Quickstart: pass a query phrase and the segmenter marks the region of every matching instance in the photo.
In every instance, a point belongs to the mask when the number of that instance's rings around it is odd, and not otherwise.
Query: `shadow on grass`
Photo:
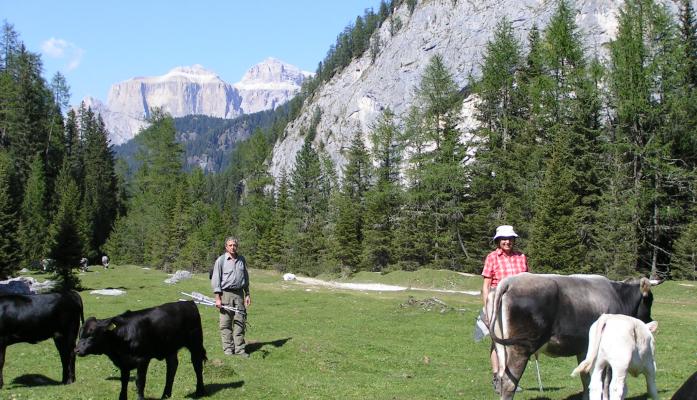
[[[206,394],[202,397],[211,396],[222,390],[229,389],[239,388],[244,385],[244,381],[236,381],[238,382],[233,382],[221,384],[215,383],[217,384],[206,384],[205,387]],[[197,398],[194,391],[186,396],[188,398]]]
[[[280,339],[272,341],[264,342],[250,342],[246,344],[245,348],[247,353],[262,352],[262,358],[266,358],[269,352],[263,349],[264,346],[270,345],[277,348],[284,345],[293,338],[289,337],[288,338]]]
[[[567,397],[563,400],[582,400],[583,396],[581,392],[580,393]],[[645,395],[641,395],[640,396],[630,397],[632,398],[628,397],[624,400],[646,400],[650,398]],[[554,399],[549,397],[543,396],[539,397],[535,397],[530,399],[531,400],[552,400]],[[549,388],[553,390],[555,388]],[[546,392],[547,388],[545,388]]]
[[[19,376],[13,379],[11,383],[16,387],[21,387],[50,386],[54,386],[62,384],[60,382],[40,374],[24,374],[26,375]]]

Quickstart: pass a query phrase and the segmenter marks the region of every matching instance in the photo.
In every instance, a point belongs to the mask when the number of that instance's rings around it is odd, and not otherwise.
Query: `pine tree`
[[[534,167],[540,160],[549,157],[544,177],[540,184],[532,214],[530,258],[531,266],[568,272],[578,271],[587,268],[589,253],[596,243],[593,234],[600,193],[599,181],[600,165],[599,135],[601,130],[600,118],[599,69],[589,67],[582,50],[582,41],[574,20],[574,12],[566,1],[561,1],[544,32],[541,53],[529,58],[525,79],[531,83],[525,87],[526,96],[533,101],[539,99],[541,107],[534,109],[528,106],[530,125],[522,136],[521,146],[516,148],[516,161],[523,161],[526,152],[525,145],[535,141],[540,148],[534,154],[533,163],[523,163],[525,180],[535,177]],[[552,180],[555,172],[560,174],[560,181],[557,185]],[[541,129],[546,133],[540,141],[537,132]],[[536,74],[540,69],[536,62],[542,62],[541,76]],[[529,194],[524,194],[520,197],[525,200],[530,198]],[[531,207],[526,202],[522,207]],[[546,235],[551,231],[555,236]],[[564,232],[556,232],[563,227]],[[570,181],[561,182],[562,178]]]
[[[86,237],[83,236],[78,213],[79,207],[79,191],[76,183],[70,175],[68,168],[64,166],[59,175],[56,183],[58,192],[58,209],[49,230],[50,234],[49,249],[49,257],[54,260],[57,268],[56,273],[63,290],[78,289],[80,285],[80,281],[73,270],[77,268],[86,248]]]
[[[559,136],[547,165],[545,176],[538,194],[536,205],[536,210],[531,229],[531,241],[527,248],[529,253],[531,271],[542,273],[571,273],[578,272],[582,266],[583,259],[578,256],[583,253],[581,243],[578,237],[578,216],[576,212],[577,199],[572,189],[573,181],[573,171],[565,162],[570,155],[566,154],[569,144],[563,136]]]
[[[362,249],[365,201],[365,193],[369,187],[371,176],[371,168],[369,155],[363,141],[361,132],[357,132],[353,138],[347,156],[347,163],[344,169],[343,180],[340,192],[336,200],[336,214],[333,236],[334,241],[333,250],[333,257],[338,260],[342,271],[349,273],[354,272],[358,269]]]
[[[239,153],[243,155],[243,178],[240,182],[242,193],[240,199],[243,206],[240,210],[238,230],[240,238],[247,244],[245,247],[246,255],[250,260],[257,258],[265,251],[259,247],[260,242],[268,229],[271,221],[273,197],[267,192],[267,188],[274,182],[268,173],[264,162],[270,151],[270,147],[265,138],[264,133],[258,129],[243,145],[243,150]]]
[[[401,163],[401,153],[402,147],[399,142],[399,132],[394,120],[394,114],[387,108],[379,118],[371,134],[373,160],[377,167],[375,172],[376,182],[365,194],[365,203],[363,243],[361,258],[361,264],[363,269],[371,271],[383,271],[391,264],[395,262],[394,235],[395,219],[401,203],[401,188],[399,182],[399,167]]]
[[[40,239],[49,237],[48,233],[49,229],[48,216],[46,213],[47,208],[45,174],[43,166],[43,160],[40,156],[36,156],[32,163],[29,177],[26,186],[21,209],[21,215],[18,233],[17,235],[19,244],[22,251],[22,259],[25,267],[29,267],[39,265],[42,259],[47,256],[46,240]]]
[[[679,57],[681,48],[678,44],[676,27],[672,22],[666,9],[650,0],[635,0],[626,2],[620,13],[617,39],[611,45],[610,86],[612,106],[617,110],[615,129],[618,143],[627,144],[623,149],[624,162],[631,164],[631,196],[638,200],[632,215],[632,224],[636,232],[638,255],[637,270],[650,270],[653,277],[665,272],[669,259],[669,251],[679,216],[673,213],[680,209],[673,194],[682,183],[680,170],[674,167],[674,156],[669,145],[673,138],[680,135],[679,130],[673,129],[673,120],[666,117],[675,117],[673,104],[679,104],[678,98],[683,91],[677,89],[685,83],[677,69],[684,64]]]
[[[277,182],[276,187],[273,204],[273,208],[269,227],[262,239],[259,246],[263,250],[259,260],[265,267],[274,269],[280,272],[286,271],[287,265],[287,243],[291,240],[287,240],[285,233],[285,228],[288,224],[288,216],[290,215],[289,204],[289,197],[288,179],[285,170],[282,170]]]
[[[80,119],[84,121],[88,118],[87,126],[83,128],[84,140],[84,153],[83,158],[84,162],[83,195],[81,209],[88,228],[87,235],[90,239],[87,254],[88,258],[95,259],[101,252],[101,248],[111,231],[117,210],[117,183],[116,179],[114,155],[108,143],[108,135],[101,118],[88,111],[87,115]]]
[[[139,133],[137,139],[141,145],[140,150],[137,156],[140,166],[133,181],[133,191],[128,214],[117,219],[112,233],[103,248],[114,262],[145,264],[158,268],[163,268],[167,256],[166,249],[162,244],[170,240],[167,236],[171,222],[172,211],[176,204],[176,191],[184,177],[181,167],[183,150],[175,138],[176,133],[172,118],[158,110],[151,112],[151,125]]]
[[[674,279],[693,280],[697,280],[697,250],[694,245],[697,240],[697,219],[685,225],[675,244],[674,251],[674,255],[671,261],[671,277]]]
[[[407,257],[415,257],[420,266],[428,264],[435,268],[461,269],[464,255],[460,232],[465,188],[463,163],[468,155],[460,140],[460,132],[456,129],[458,112],[461,101],[459,90],[441,57],[437,55],[432,58],[425,70],[415,95],[416,103],[407,124],[411,155],[410,160],[409,185],[404,217],[408,219],[411,213],[410,223],[417,226],[423,237],[413,237],[420,233],[403,224],[406,231],[400,234],[401,247],[423,238],[423,249],[400,249],[400,253]]]
[[[321,271],[320,261],[326,250],[322,230],[326,216],[327,199],[323,189],[326,185],[326,179],[322,177],[322,169],[319,155],[312,146],[310,139],[312,135],[308,135],[301,150],[296,154],[295,168],[291,174],[291,196],[294,213],[293,217],[297,233],[296,239],[292,244],[292,260],[295,265],[303,266],[301,272],[313,275]]]
[[[473,132],[476,151],[473,162],[469,163],[466,168],[469,190],[469,199],[462,209],[468,220],[468,225],[462,236],[467,257],[465,262],[469,271],[477,271],[481,268],[483,258],[490,249],[491,234],[497,225],[512,224],[521,235],[526,236],[527,229],[523,224],[526,220],[520,217],[525,212],[524,193],[520,189],[529,187],[533,182],[527,180],[529,167],[525,163],[532,163],[531,155],[537,151],[537,140],[529,140],[526,157],[516,159],[523,144],[521,121],[525,114],[524,90],[528,85],[518,82],[522,63],[520,45],[514,35],[511,23],[504,18],[497,25],[492,40],[488,42],[483,59],[482,76],[473,86],[474,91],[481,100],[476,106],[475,116],[481,125]],[[535,78],[531,70],[527,76],[531,80]],[[531,52],[538,47],[531,41]],[[534,40],[540,39],[534,35]]]
[[[4,151],[0,149],[0,279],[5,279],[19,269],[20,255],[18,251],[19,247],[16,240],[17,234],[16,213],[11,195],[11,177],[13,172],[11,157]]]

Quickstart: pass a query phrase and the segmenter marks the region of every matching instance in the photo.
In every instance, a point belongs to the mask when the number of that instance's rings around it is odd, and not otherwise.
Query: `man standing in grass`
[[[486,317],[485,323],[489,324],[488,318],[492,311],[486,306],[493,306],[493,299],[496,288],[501,280],[507,277],[528,271],[527,257],[523,253],[513,250],[515,241],[518,236],[510,225],[502,225],[497,228],[493,239],[497,248],[487,255],[482,273],[484,280],[482,288],[482,298],[484,305],[484,313]],[[499,393],[498,368],[498,360],[493,342],[492,343],[490,356],[493,373],[493,379],[492,384],[496,392]]]
[[[225,253],[218,258],[213,267],[211,278],[211,284],[215,297],[216,306],[220,311],[220,321],[219,326],[224,354],[229,355],[238,355],[247,359],[249,355],[245,349],[245,341],[244,337],[246,320],[246,309],[251,303],[248,272],[245,258],[237,253],[239,242],[235,237],[228,237],[225,241]],[[222,308],[224,306],[235,308],[240,312],[231,311]]]

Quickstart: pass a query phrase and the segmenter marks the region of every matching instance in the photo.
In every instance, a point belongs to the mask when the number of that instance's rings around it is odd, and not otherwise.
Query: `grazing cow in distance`
[[[641,374],[645,375],[647,386],[647,392],[653,400],[658,400],[655,378],[656,369],[654,357],[655,353],[655,341],[653,336],[658,324],[654,321],[647,324],[635,318],[626,315],[604,314],[589,328],[589,344],[586,358],[572,371],[572,376],[577,376],[581,373],[591,373],[590,388],[590,400],[621,400],[625,398],[627,389],[625,379],[628,372],[635,377]],[[611,368],[612,379],[608,389],[603,383],[603,373],[608,366]]]
[[[88,318],[83,325],[75,351],[80,356],[91,354],[106,354],[120,370],[121,387],[119,400],[127,400],[127,387],[131,370],[137,368],[136,386],[139,400],[143,400],[147,370],[151,359],[166,360],[166,380],[162,399],[171,397],[173,383],[178,365],[178,350],[185,347],[189,350],[197,381],[196,386],[196,395],[201,396],[205,394],[202,371],[203,363],[206,359],[200,315],[197,307],[193,301],[179,301],[137,311],[131,311],[106,319]]]
[[[673,396],[670,400],[697,400],[697,371],[688,378]]]
[[[24,342],[34,344],[52,337],[59,353],[62,365],[62,384],[69,384],[75,382],[75,355],[73,351],[78,334],[80,323],[84,320],[82,299],[76,291],[65,291],[67,292],[27,295],[13,294],[0,295],[0,388],[4,385],[2,372],[4,365],[7,346],[17,343]]]
[[[499,371],[501,399],[508,400],[513,398],[516,388],[531,355],[539,351],[552,356],[576,356],[579,362],[585,358],[588,341],[588,329],[604,313],[631,315],[645,322],[651,322],[650,311],[653,299],[650,281],[644,277],[638,281],[615,282],[598,275],[565,275],[523,273],[503,279],[498,286],[492,306],[489,311],[490,331],[499,359]],[[588,374],[582,374],[584,400],[588,398]]]

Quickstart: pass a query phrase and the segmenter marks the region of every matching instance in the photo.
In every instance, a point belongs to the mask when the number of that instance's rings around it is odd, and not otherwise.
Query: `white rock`
[[[290,273],[285,273],[283,276],[283,280],[286,281],[291,281],[296,279],[296,276],[294,274]]]
[[[92,294],[101,295],[112,296],[117,296],[125,294],[126,292],[122,290],[116,289],[101,289],[99,290],[94,290],[89,293]]]

